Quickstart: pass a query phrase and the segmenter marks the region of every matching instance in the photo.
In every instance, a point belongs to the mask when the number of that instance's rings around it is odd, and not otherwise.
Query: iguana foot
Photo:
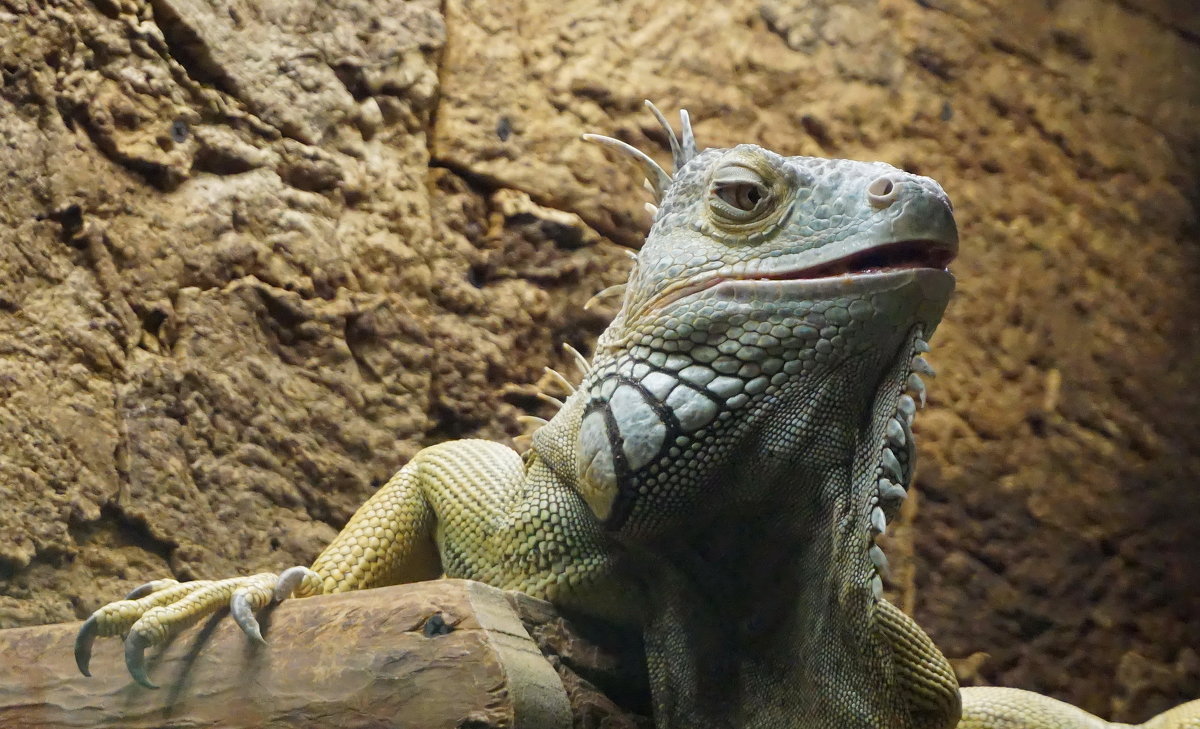
[[[76,639],[75,656],[78,668],[86,676],[90,676],[89,665],[94,639],[121,634],[124,639],[126,664],[133,679],[147,688],[158,688],[147,677],[144,654],[147,648],[165,643],[171,637],[227,604],[235,621],[247,635],[257,642],[265,644],[254,612],[271,603],[286,599],[306,581],[316,581],[318,576],[306,567],[293,567],[278,574],[266,573],[221,580],[203,580],[180,583],[171,579],[152,581],[133,590],[125,599],[108,604],[95,611],[84,623]]]

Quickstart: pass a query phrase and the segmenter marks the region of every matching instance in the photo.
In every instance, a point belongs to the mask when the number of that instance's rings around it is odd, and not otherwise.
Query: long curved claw
[[[150,681],[145,666],[145,649],[150,645],[150,639],[143,633],[134,631],[126,638],[124,646],[125,660],[129,673],[136,682],[149,689],[158,689],[157,685]]]
[[[98,634],[98,622],[95,614],[92,614],[83,624],[76,638],[74,649],[75,660],[78,668],[83,676],[90,677],[89,667],[94,641]]]
[[[246,587],[235,592],[230,601],[231,616],[246,635],[256,642],[262,645],[267,644],[261,633],[260,625],[254,615],[255,607],[252,603],[252,598]]]
[[[229,598],[229,614],[233,616],[233,620],[249,638],[259,645],[266,645],[266,641],[263,637],[263,633],[254,614],[254,610],[261,608],[270,602],[272,593],[269,585],[259,583],[245,586],[235,590],[233,596]]]

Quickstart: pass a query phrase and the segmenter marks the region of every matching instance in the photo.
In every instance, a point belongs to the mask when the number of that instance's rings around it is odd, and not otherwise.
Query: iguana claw
[[[87,677],[91,676],[89,668],[93,643],[98,634],[97,616],[93,614],[86,619],[76,637],[74,649],[75,660],[78,668],[82,674]]]
[[[254,615],[255,606],[253,598],[245,587],[235,592],[230,601],[231,616],[244,633],[258,644],[263,645],[267,644],[261,633],[260,625]]]
[[[167,578],[147,582],[135,588],[126,595],[123,599],[128,600],[135,600],[162,589],[179,584],[177,580]]]
[[[155,689],[160,688],[149,680],[145,665],[145,650],[151,643],[144,633],[133,632],[126,639],[124,643],[125,660],[129,673],[135,681],[146,688]]]

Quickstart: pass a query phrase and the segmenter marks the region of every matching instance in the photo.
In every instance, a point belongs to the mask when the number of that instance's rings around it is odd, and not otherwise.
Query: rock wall
[[[757,142],[783,153],[885,160],[941,180],[956,202],[963,240],[959,293],[934,344],[941,376],[918,426],[923,457],[918,490],[893,538],[894,593],[957,662],[964,680],[1037,689],[1118,719],[1137,720],[1200,690],[1200,545],[1192,536],[1200,482],[1200,13],[1172,0],[835,0],[689,3],[508,0],[0,0],[0,497],[0,627],[75,619],[152,576],[215,577],[308,562],[372,490],[421,446],[459,436],[515,437],[520,412],[548,414],[533,394],[543,365],[564,366],[563,340],[587,351],[612,308],[581,309],[592,293],[623,278],[629,263],[616,244],[637,245],[647,223],[637,172],[577,139],[582,130],[613,134],[664,157],[664,140],[640,100],[690,109],[702,145]]]

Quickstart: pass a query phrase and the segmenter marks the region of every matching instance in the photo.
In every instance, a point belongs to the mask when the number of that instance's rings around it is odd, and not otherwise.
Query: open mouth
[[[756,275],[751,278],[769,280],[795,280],[818,279],[857,274],[883,273],[893,271],[916,269],[945,269],[955,256],[954,251],[941,244],[924,240],[910,240],[887,244],[852,254],[845,257],[803,269]]]
[[[756,271],[752,274],[735,276],[715,275],[673,286],[645,305],[650,309],[658,309],[688,296],[725,283],[746,283],[773,281],[841,281],[852,282],[863,276],[892,273],[908,270],[945,270],[956,254],[955,248],[933,240],[905,240],[879,245],[839,258],[810,266],[772,272]]]

